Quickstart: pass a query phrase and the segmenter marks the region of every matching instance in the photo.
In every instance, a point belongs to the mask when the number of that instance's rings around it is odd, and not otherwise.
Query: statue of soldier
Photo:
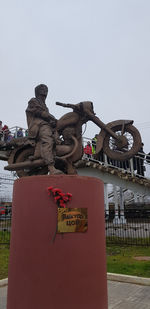
[[[28,102],[28,106],[26,110],[27,121],[28,127],[28,137],[31,139],[36,139],[38,142],[40,146],[40,154],[45,163],[48,165],[48,169],[50,174],[58,174],[62,173],[62,172],[54,167],[55,161],[55,141],[56,125],[57,121],[55,117],[54,116],[50,114],[45,102],[48,92],[48,88],[45,84],[41,84],[35,87],[35,98],[33,98]],[[32,155],[29,160],[33,160],[36,159],[36,154],[35,152],[33,157]]]

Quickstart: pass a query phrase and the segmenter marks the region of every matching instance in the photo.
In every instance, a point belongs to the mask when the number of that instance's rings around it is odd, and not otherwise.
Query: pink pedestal
[[[15,181],[13,199],[13,213],[10,257],[8,283],[8,300],[7,309],[107,309],[107,292],[106,269],[105,244],[103,185],[101,181],[95,178],[87,177],[60,175],[62,176],[36,176],[23,178]],[[84,233],[79,233],[57,234],[54,243],[52,240],[56,229],[57,213],[53,197],[49,197],[46,189],[50,186],[60,188],[64,192],[70,192],[73,196],[67,207],[74,208],[88,208],[88,231]]]

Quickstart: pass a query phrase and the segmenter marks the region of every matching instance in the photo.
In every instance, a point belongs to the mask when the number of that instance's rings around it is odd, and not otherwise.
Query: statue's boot
[[[61,170],[57,169],[53,166],[48,166],[49,174],[52,175],[56,175],[63,174],[63,172]]]

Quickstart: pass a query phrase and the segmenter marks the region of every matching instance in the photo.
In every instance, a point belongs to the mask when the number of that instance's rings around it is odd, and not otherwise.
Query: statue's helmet
[[[35,96],[42,95],[46,97],[48,93],[48,88],[45,84],[41,84],[35,87]]]

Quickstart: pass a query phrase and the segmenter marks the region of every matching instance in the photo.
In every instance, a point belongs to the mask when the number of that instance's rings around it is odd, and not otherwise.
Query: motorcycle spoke
[[[122,129],[119,131],[114,132],[119,136],[123,136],[122,135],[126,137],[128,141],[128,150],[130,150],[132,148],[133,144],[133,136],[128,132],[124,132],[123,134],[123,130],[124,130],[122,126]],[[116,140],[112,137],[110,137],[109,144],[110,149],[117,151],[117,149]],[[126,148],[122,148],[122,152],[128,151],[127,150]],[[120,150],[119,151],[120,153]]]

